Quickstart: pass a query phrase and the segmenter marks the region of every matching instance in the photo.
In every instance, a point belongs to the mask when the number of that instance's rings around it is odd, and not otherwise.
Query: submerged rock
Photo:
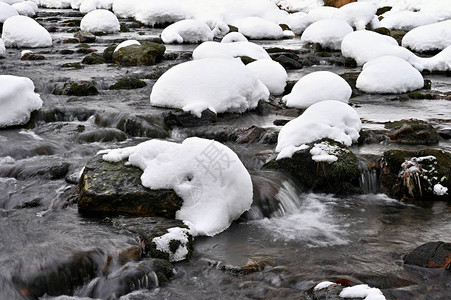
[[[104,161],[101,156],[97,156],[88,162],[84,170],[80,179],[80,190],[78,204],[79,211],[88,213],[90,212],[123,213],[144,216],[158,216],[170,218],[174,218],[176,212],[182,205],[183,201],[173,190],[151,190],[142,186],[141,179],[142,171],[138,168],[131,166],[125,165],[125,162],[113,163]]]
[[[440,136],[432,125],[425,121],[413,119],[408,119],[399,121],[389,122],[385,124],[385,128],[391,130],[388,134],[391,140],[402,144],[417,145],[424,145],[435,144],[440,141]]]
[[[96,142],[110,142],[114,141],[119,142],[123,141],[127,139],[127,135],[122,131],[118,129],[112,128],[101,128],[90,132],[82,133],[78,136],[78,141],[83,142],[91,143]]]
[[[156,43],[149,42],[145,42],[140,45],[133,45],[121,48],[112,54],[113,59],[114,63],[124,66],[134,66],[149,65],[153,65],[161,61],[164,53],[166,49],[164,45]]]
[[[440,241],[437,242],[430,242],[422,245],[418,247],[411,252],[405,257],[404,262],[407,265],[416,265],[421,267],[432,268],[443,268],[451,271],[451,243],[447,243]]]
[[[96,41],[96,36],[93,34],[89,32],[83,30],[79,30],[74,36],[75,38],[79,40],[80,43],[92,43]]]
[[[122,118],[119,122],[116,127],[131,136],[145,137],[154,138],[165,138],[169,136],[168,131],[164,127],[164,116],[146,115],[131,115]]]

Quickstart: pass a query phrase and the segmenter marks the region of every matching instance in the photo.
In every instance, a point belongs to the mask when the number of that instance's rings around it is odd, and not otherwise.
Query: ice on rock
[[[250,42],[240,41],[232,43],[221,43],[210,41],[201,44],[194,50],[192,56],[195,60],[207,58],[227,58],[232,59],[237,57],[246,56],[250,57],[257,60],[262,59],[271,59],[271,58],[264,48],[254,43]]]
[[[180,43],[197,43],[214,40],[214,35],[209,26],[203,22],[195,20],[183,20],[175,23],[165,28],[161,34],[161,38],[165,44]]]
[[[424,85],[424,80],[420,72],[403,59],[395,56],[383,56],[370,61],[366,63],[357,79],[356,87],[361,90],[368,93],[392,93],[392,94],[408,92],[422,88]]]
[[[156,0],[152,0],[139,3],[136,9],[136,13],[135,18],[146,25],[153,26],[157,24],[163,24],[174,23],[191,17],[191,13],[187,3],[183,1],[177,0],[166,0],[162,1]]]
[[[6,51],[4,43],[2,39],[0,37],[0,57],[4,57],[6,55]]]
[[[381,291],[377,288],[372,288],[365,284],[361,284],[359,285],[354,286],[350,287],[347,287],[343,289],[339,296],[342,298],[360,298],[366,300],[384,300],[386,299]]]
[[[181,208],[176,214],[176,218],[191,223],[190,228],[199,235],[212,236],[221,232],[229,227],[231,223],[249,209],[252,203],[253,191],[251,178],[248,172],[236,154],[226,146],[216,141],[194,137],[185,139],[181,144],[158,140],[150,140],[133,147],[103,151],[103,159],[109,161],[120,161],[127,158],[129,163],[143,170],[141,178],[143,186],[152,189],[172,189],[184,200]]]
[[[343,39],[341,47],[341,51],[344,57],[350,57],[356,60],[357,64],[360,66],[373,59],[383,56],[396,56],[402,58],[407,61],[420,71],[423,69],[423,64],[421,59],[407,49],[400,46],[394,38],[371,31],[364,30],[360,30],[348,34]]]
[[[430,15],[419,12],[409,11],[403,11],[392,14],[385,17],[380,22],[382,27],[385,27],[391,29],[401,30],[408,31],[414,28],[425,25],[429,24],[434,23],[434,18]]]
[[[292,120],[283,126],[279,134],[276,149],[278,154],[277,159],[291,157],[293,153],[300,149],[305,149],[307,144],[324,138],[328,138],[336,141],[348,146],[357,141],[359,137],[359,133],[362,125],[357,112],[347,104],[336,100],[329,100],[316,103],[306,109],[302,115]]]
[[[277,24],[259,17],[250,17],[243,19],[239,22],[238,26],[239,32],[245,36],[250,39],[281,39],[283,36],[283,31],[281,27]]]
[[[138,46],[142,44],[139,41],[135,40],[127,40],[123,42],[122,42],[115,48],[114,52],[116,52],[120,49],[128,46],[134,45],[138,45]]]
[[[34,20],[29,17],[25,16],[12,16],[6,20],[3,26],[2,34],[2,38],[6,47],[15,47],[19,48],[26,47],[30,48],[43,47],[52,47],[52,39],[48,31]]]
[[[364,30],[367,24],[371,23],[373,20],[377,10],[376,6],[370,3],[360,2],[355,2],[344,5],[340,8],[338,14],[335,16],[338,18],[346,21],[350,25],[358,30]]]
[[[34,16],[36,13],[32,6],[29,5],[24,2],[20,2],[22,3],[16,3],[11,6],[18,12],[18,14],[30,17]]]
[[[279,63],[272,60],[265,59],[255,61],[246,65],[246,68],[252,72],[268,89],[271,94],[276,95],[281,95],[284,91],[288,77],[287,73],[283,66]]]
[[[190,61],[177,65],[166,72],[159,78],[153,87],[150,97],[151,104],[155,106],[176,108],[180,108],[186,111],[190,111],[195,115],[200,117],[203,110],[209,109],[217,113],[228,112],[234,112],[241,113],[256,107],[259,100],[267,100],[269,97],[269,92],[265,85],[249,70],[240,62],[228,59],[221,59],[213,58]]]
[[[0,128],[8,126],[24,124],[29,121],[31,112],[35,110],[40,109],[42,105],[42,101],[39,95],[34,92],[34,83],[28,78],[9,75],[0,75]]]
[[[8,4],[0,1],[0,23],[4,23],[7,18],[18,15],[18,13],[15,8]]]
[[[238,32],[230,32],[222,38],[221,43],[225,43],[240,42],[248,42],[247,38],[242,34]]]
[[[290,94],[286,95],[282,99],[286,104],[287,107],[303,108],[304,109],[318,102],[326,100],[335,100],[348,103],[352,93],[352,90],[348,83],[340,76],[334,73],[327,71],[316,71],[318,72],[313,72],[301,78],[294,86]]]
[[[116,16],[110,11],[103,9],[97,9],[99,10],[94,10],[85,15],[82,19],[80,25],[80,29],[86,31],[94,33],[99,32],[112,33],[120,31],[120,25],[118,20]]]
[[[447,47],[451,45],[451,19],[446,21],[440,22],[428,25],[418,27],[406,33],[402,40],[402,46],[410,49],[414,51],[421,52],[438,50],[442,50]]]
[[[345,36],[353,31],[352,27],[346,22],[342,20],[330,19],[324,19],[316,22],[308,26],[302,34],[301,39],[302,44],[314,43],[318,43],[324,48],[336,50],[340,50],[342,41]]]

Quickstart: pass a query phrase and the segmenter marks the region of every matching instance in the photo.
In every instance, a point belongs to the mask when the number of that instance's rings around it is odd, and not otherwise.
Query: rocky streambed
[[[437,241],[450,241],[450,195],[440,196],[433,189],[437,183],[450,188],[451,166],[450,120],[451,79],[448,74],[424,74],[425,87],[415,93],[396,95],[370,95],[353,89],[352,105],[363,120],[360,143],[348,149],[329,140],[317,141],[333,146],[338,159],[334,164],[318,163],[312,160],[309,149],[298,151],[292,159],[272,160],[280,126],[303,113],[301,109],[286,109],[277,96],[244,114],[215,114],[205,110],[200,118],[175,110],[150,107],[149,97],[153,84],[170,67],[190,59],[195,45],[159,45],[159,29],[145,28],[135,21],[121,20],[122,32],[114,35],[77,34],[81,14],[71,10],[41,9],[36,19],[53,33],[54,47],[34,50],[34,55],[21,60],[20,50],[8,48],[6,58],[0,60],[0,73],[30,77],[45,104],[25,126],[2,129],[0,135],[0,298],[9,299],[68,296],[114,299],[122,296],[126,299],[168,298],[173,299],[200,299],[204,298],[237,299],[257,298],[334,299],[344,286],[364,283],[381,289],[387,299],[447,299],[450,293],[449,245]],[[254,203],[251,209],[226,231],[213,237],[187,238],[188,260],[173,263],[169,254],[158,250],[153,239],[166,233],[169,228],[185,226],[172,218],[182,202],[172,190],[149,191],[139,184],[140,169],[101,161],[96,154],[99,150],[135,145],[151,138],[179,141],[192,136],[214,139],[225,144],[235,151],[251,174],[254,187]],[[298,38],[279,41],[256,41],[289,71],[288,92],[296,80],[313,71],[329,70],[341,75],[353,86],[360,69],[340,54],[315,47],[301,47]],[[138,53],[110,55],[114,45],[131,38],[149,42]],[[325,291],[314,292],[312,287],[326,279],[340,284]],[[174,253],[183,245],[173,242],[169,250]],[[156,199],[149,205],[148,197]]]

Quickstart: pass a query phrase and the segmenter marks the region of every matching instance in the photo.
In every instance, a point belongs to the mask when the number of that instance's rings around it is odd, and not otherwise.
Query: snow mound
[[[381,291],[377,288],[370,288],[368,285],[364,284],[344,288],[341,292],[339,296],[342,298],[362,298],[365,300],[384,300],[386,299]]]
[[[127,18],[134,17],[136,13],[136,8],[138,4],[139,4],[141,0],[114,0],[112,7],[112,10],[117,17],[123,18]]]
[[[240,21],[238,26],[239,32],[245,36],[250,39],[281,39],[283,36],[283,31],[281,27],[277,24],[259,17],[248,17]]]
[[[18,15],[18,13],[15,8],[8,4],[0,1],[0,23],[4,23],[6,19],[10,18],[9,17]]]
[[[71,1],[69,0],[39,0],[37,4],[41,7],[52,8],[56,8],[60,9],[65,8],[70,8],[71,4]]]
[[[6,51],[4,43],[2,39],[0,37],[0,57],[4,57],[6,55]]]
[[[153,0],[152,1],[148,1],[138,4],[136,11],[135,18],[146,25],[153,26],[156,24],[163,24],[174,23],[185,19],[189,19],[191,16],[190,10],[187,6],[187,4],[182,1],[172,0],[157,1]]]
[[[26,2],[20,2],[22,3],[18,3],[12,4],[12,6],[18,13],[18,14],[30,17],[34,16],[36,13],[36,12],[33,8],[33,7],[28,4],[24,3]]]
[[[102,9],[109,10],[112,8],[113,0],[83,0],[80,5],[79,8],[80,12],[85,14],[95,10],[98,9]]]
[[[20,2],[26,4],[32,7],[36,14],[37,11],[38,12],[39,9],[38,6],[35,2],[31,1],[22,1],[24,2]]]
[[[221,43],[210,41],[201,44],[194,50],[192,56],[195,60],[207,58],[228,58],[230,59],[242,56],[247,56],[257,60],[262,59],[271,59],[269,55],[264,48],[254,43],[250,42],[239,41],[232,43]]]
[[[424,80],[420,72],[402,58],[391,56],[383,56],[370,61],[366,63],[357,79],[356,87],[361,90],[368,93],[392,93],[392,94],[408,92],[422,88],[424,85]]]
[[[313,9],[307,14],[300,12],[293,14],[288,15],[284,18],[282,22],[288,25],[292,31],[296,34],[300,34],[310,25],[315,22],[326,19],[331,19],[335,18],[336,14],[338,13],[338,9],[333,7],[319,7],[314,9]]]
[[[391,14],[385,17],[380,22],[382,26],[390,29],[403,30],[408,31],[413,29],[417,27],[429,24],[434,23],[434,18],[430,15],[419,12],[409,11],[403,11]]]
[[[335,100],[348,103],[352,93],[352,89],[349,85],[343,78],[336,74],[328,71],[317,71],[309,74],[301,78],[294,86],[290,94],[286,95],[282,99],[286,104],[287,107],[306,108],[318,102],[326,100]]]
[[[403,37],[402,42],[402,46],[410,49],[414,51],[421,52],[438,50],[442,50],[447,47],[451,45],[451,19],[446,21],[440,22],[428,25],[418,27],[410,31]]]
[[[353,31],[352,27],[346,22],[342,20],[328,19],[324,19],[316,22],[308,26],[303,33],[301,37],[301,41],[303,44],[314,43],[319,43],[322,47],[336,50],[340,50],[342,41],[345,36]]]
[[[364,30],[367,24],[371,23],[375,16],[377,10],[376,6],[370,3],[362,2],[355,2],[344,5],[339,9],[339,13],[335,16],[338,18],[346,21],[350,25],[358,30]]]
[[[225,43],[240,42],[240,41],[244,42],[248,42],[247,38],[242,34],[238,32],[230,32],[222,38],[221,43]]]
[[[112,33],[120,31],[120,25],[118,20],[116,16],[110,11],[103,9],[97,9],[99,10],[94,10],[86,14],[82,19],[80,25],[80,29],[86,31],[94,33],[99,32]]]
[[[265,59],[255,61],[246,65],[246,68],[252,72],[268,89],[271,94],[276,95],[281,95],[284,91],[288,77],[287,73],[283,66],[276,62],[272,60]]]
[[[256,107],[259,100],[267,100],[269,96],[269,91],[261,81],[255,76],[240,62],[228,59],[221,59],[213,58],[190,61],[177,65],[166,72],[159,78],[153,87],[150,97],[151,105],[158,106],[176,108],[180,108],[186,111],[190,111],[197,116],[201,117],[201,112],[207,108],[217,113],[228,112],[234,112],[241,113]]]
[[[25,16],[14,16],[7,19],[3,25],[2,38],[4,42],[6,47],[19,47],[17,48],[26,47],[32,48],[41,47],[52,47],[52,39],[48,31],[34,20],[29,17]]]
[[[421,71],[423,68],[423,64],[419,58],[406,48],[400,47],[394,38],[371,31],[364,30],[360,30],[348,34],[344,38],[341,45],[341,50],[344,57],[350,57],[356,60],[357,64],[360,66],[371,60],[379,57],[388,55],[395,56],[402,58],[410,63],[415,67]]]
[[[152,189],[172,189],[184,200],[181,208],[176,214],[176,218],[182,220],[190,222],[191,227],[200,235],[212,236],[221,232],[229,227],[232,221],[238,218],[251,207],[253,192],[251,177],[236,154],[226,146],[216,141],[194,137],[186,139],[180,144],[158,140],[152,140],[144,142],[136,146],[120,149],[101,151],[104,160],[115,162],[128,158],[128,163],[143,170],[141,178],[143,186]],[[181,232],[169,232],[177,235]]]
[[[357,112],[347,104],[336,100],[329,100],[316,103],[306,109],[302,115],[292,120],[283,126],[279,134],[276,149],[278,153],[277,160],[286,157],[291,157],[293,153],[299,149],[305,149],[304,145],[324,138],[329,138],[349,146],[359,138],[359,133],[362,125]]]
[[[451,45],[450,45],[435,56],[428,58],[422,58],[422,62],[423,64],[424,70],[435,71],[440,71],[444,72],[447,71],[451,71]]]
[[[183,20],[175,23],[165,28],[161,34],[161,38],[165,44],[178,43],[197,43],[214,40],[214,35],[209,26],[203,22],[195,20]]]
[[[116,52],[120,49],[128,46],[135,45],[141,45],[141,43],[139,41],[135,40],[127,40],[123,42],[122,42],[115,48],[114,52]]]
[[[315,8],[322,7],[324,4],[324,0],[313,0],[309,1],[301,0],[270,0],[273,2],[277,4],[278,6],[287,11],[294,12],[308,12]]]
[[[24,124],[29,121],[31,112],[41,108],[42,104],[42,100],[38,94],[34,93],[34,84],[29,78],[6,75],[0,75],[0,86],[2,87],[0,90],[0,128],[8,126]]]

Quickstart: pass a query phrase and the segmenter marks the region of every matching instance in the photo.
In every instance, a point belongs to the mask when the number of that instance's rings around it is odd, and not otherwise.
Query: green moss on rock
[[[114,84],[109,87],[110,90],[121,89],[128,89],[126,90],[142,88],[148,85],[143,81],[135,77],[124,77],[120,79]]]
[[[83,82],[69,82],[64,84],[62,92],[62,95],[77,96],[89,96],[96,95],[99,93],[97,89],[93,83],[91,82],[81,81]]]
[[[134,66],[149,65],[153,65],[162,60],[164,53],[166,49],[164,45],[156,43],[149,42],[145,42],[140,45],[132,45],[124,47],[113,53],[113,61],[115,64],[119,64],[123,66]]]
[[[82,61],[83,64],[91,65],[96,64],[104,64],[106,62],[104,58],[102,56],[98,55],[87,55]]]

